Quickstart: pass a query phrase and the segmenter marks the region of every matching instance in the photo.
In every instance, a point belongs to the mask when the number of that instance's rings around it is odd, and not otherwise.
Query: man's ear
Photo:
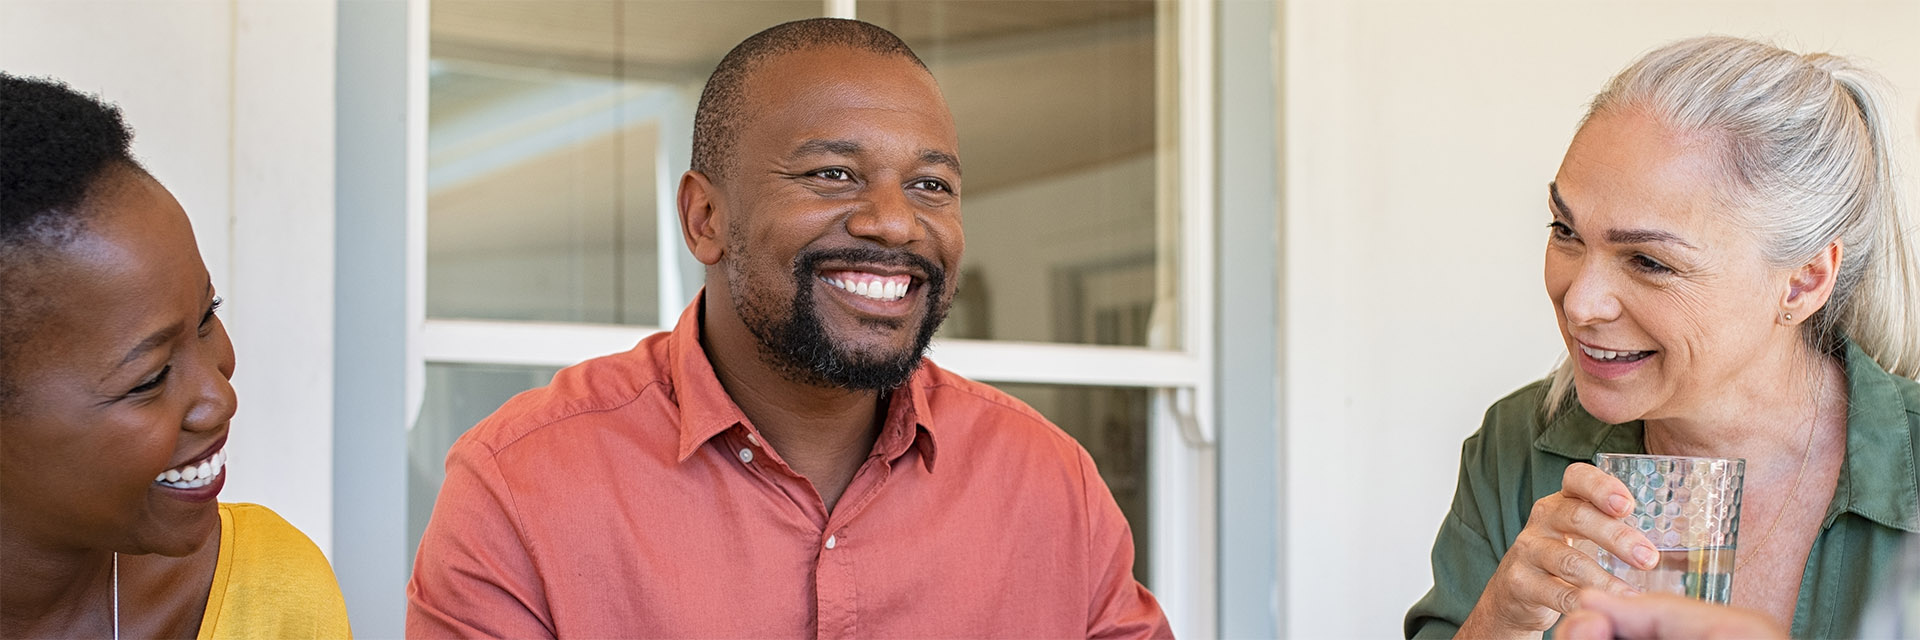
[[[683,238],[694,257],[707,266],[716,264],[723,256],[726,243],[725,233],[727,222],[718,191],[709,178],[700,172],[691,170],[683,174],[679,187],[677,201]]]
[[[1833,292],[1844,255],[1844,248],[1837,239],[1818,253],[1807,263],[1799,267],[1790,275],[1782,302],[1780,322],[1791,326],[1804,322],[1828,302]]]

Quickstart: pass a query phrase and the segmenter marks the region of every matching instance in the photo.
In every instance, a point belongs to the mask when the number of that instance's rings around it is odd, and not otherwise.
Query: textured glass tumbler
[[[1634,499],[1633,512],[1622,520],[1646,535],[1660,553],[1657,567],[1645,571],[1595,546],[1587,545],[1602,567],[1643,592],[1673,593],[1725,605],[1730,601],[1745,463],[1740,459],[1602,453],[1595,456],[1595,465],[1624,482]]]

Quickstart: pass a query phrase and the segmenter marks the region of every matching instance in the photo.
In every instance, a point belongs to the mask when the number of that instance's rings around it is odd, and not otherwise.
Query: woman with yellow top
[[[215,311],[219,304],[182,207],[130,155],[131,134],[114,108],[55,83],[0,74],[0,568],[0,637],[346,637],[350,633],[340,592],[323,555],[305,536],[263,506],[215,502],[224,483],[229,420],[235,411],[233,347]]]

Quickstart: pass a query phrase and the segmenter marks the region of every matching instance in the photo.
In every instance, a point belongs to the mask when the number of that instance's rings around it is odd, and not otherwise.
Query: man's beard
[[[903,385],[916,370],[932,338],[949,309],[943,268],[910,252],[860,248],[808,251],[795,256],[793,273],[794,295],[784,314],[770,304],[777,297],[752,294],[747,276],[730,266],[727,271],[732,302],[742,321],[756,337],[761,351],[792,381],[817,386],[864,390],[893,390]],[[925,274],[924,289],[927,310],[916,331],[912,347],[890,354],[856,353],[841,348],[827,332],[821,319],[813,292],[817,265],[827,261],[915,267]],[[862,320],[860,324],[891,330],[900,329],[901,320]],[[734,246],[730,251],[742,263],[747,255]]]

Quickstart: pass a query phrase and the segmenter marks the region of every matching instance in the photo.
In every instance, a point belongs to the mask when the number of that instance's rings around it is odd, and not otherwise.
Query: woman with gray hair
[[[1641,568],[1653,567],[1658,552],[1646,537],[1620,520],[1633,506],[1625,485],[1585,461],[1602,452],[1745,458],[1747,462],[1740,546],[1730,600],[1803,637],[1847,637],[1902,547],[1902,536],[1920,529],[1920,436],[1920,277],[1896,173],[1888,102],[1869,73],[1834,55],[1795,53],[1738,38],[1710,37],[1677,42],[1648,54],[1617,76],[1594,101],[1549,190],[1545,282],[1568,353],[1558,372],[1493,404],[1480,430],[1464,442],[1458,489],[1431,554],[1435,586],[1405,617],[1407,637],[1537,637],[1580,604],[1582,590],[1632,591],[1569,541],[1586,540]]]

